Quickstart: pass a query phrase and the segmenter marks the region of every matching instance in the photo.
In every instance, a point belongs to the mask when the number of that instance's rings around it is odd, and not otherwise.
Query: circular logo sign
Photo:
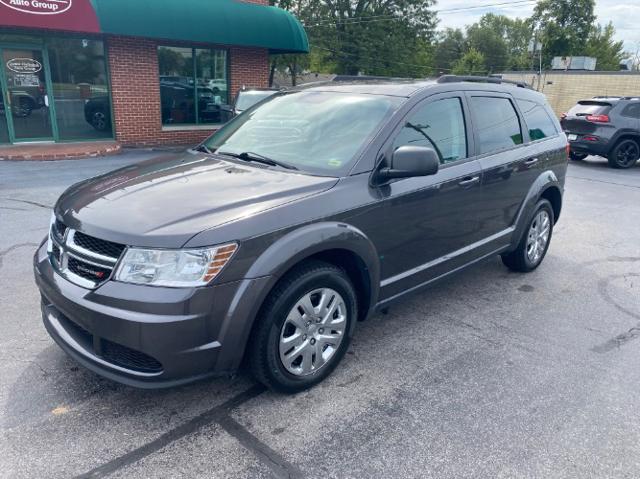
[[[15,58],[7,61],[6,65],[8,69],[16,73],[26,73],[31,74],[36,73],[42,70],[42,64],[35,59],[27,58]]]
[[[4,5],[12,9],[25,13],[41,15],[49,15],[63,13],[70,9],[72,4],[72,0],[0,0],[0,4]]]

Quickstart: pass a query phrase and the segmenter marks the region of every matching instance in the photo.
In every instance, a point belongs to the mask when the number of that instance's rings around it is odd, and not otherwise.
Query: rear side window
[[[509,99],[493,97],[473,97],[471,101],[477,128],[479,143],[480,154],[488,153],[501,150],[507,149],[523,143],[521,128],[519,119],[513,105]]]
[[[640,118],[640,102],[636,102],[638,103],[632,103],[626,106],[623,110],[621,114],[623,116],[637,119]]]
[[[463,159],[467,157],[467,148],[465,124],[461,100],[457,98],[447,98],[422,105],[409,115],[402,129],[395,140],[393,146],[394,150],[406,145],[431,147],[436,150],[440,158],[440,162],[444,164]]]
[[[580,101],[580,102],[570,109],[567,115],[570,116],[605,115],[603,114],[608,114],[612,107],[611,103],[606,102],[589,100]]]
[[[530,140],[534,141],[557,135],[557,130],[555,124],[543,106],[535,102],[524,100],[516,100],[522,112],[524,119],[529,131]]]

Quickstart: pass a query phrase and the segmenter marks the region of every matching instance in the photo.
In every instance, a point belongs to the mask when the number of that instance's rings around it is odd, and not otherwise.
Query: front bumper
[[[36,252],[34,259],[35,278],[41,293],[43,321],[48,332],[64,351],[85,367],[107,378],[136,387],[148,388],[169,387],[193,381],[208,376],[233,372],[239,366],[251,324],[269,278],[260,278],[200,288],[167,288],[128,284],[108,281],[94,290],[85,289],[70,282],[53,270],[44,243]]]

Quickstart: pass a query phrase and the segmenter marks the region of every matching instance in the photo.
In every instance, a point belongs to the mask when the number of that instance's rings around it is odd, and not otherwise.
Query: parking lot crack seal
[[[2,268],[4,257],[15,250],[24,247],[37,247],[38,245],[37,243],[27,242],[25,243],[21,243],[13,245],[5,250],[1,251],[0,252],[0,268]]]
[[[49,209],[49,210],[53,208],[52,206],[43,204],[35,201],[19,199],[4,197],[1,198],[3,200],[16,202],[30,205],[42,208]]]
[[[302,471],[294,465],[290,463],[279,454],[257,438],[228,414],[234,409],[263,393],[266,389],[261,385],[256,385],[241,393],[240,393],[223,403],[166,432],[154,440],[121,456],[99,466],[83,474],[78,475],[75,479],[101,478],[109,475],[120,469],[135,463],[160,450],[172,443],[212,423],[217,423],[229,434],[238,440],[240,444],[251,452],[274,473],[275,477],[279,478],[296,479],[304,477]]]

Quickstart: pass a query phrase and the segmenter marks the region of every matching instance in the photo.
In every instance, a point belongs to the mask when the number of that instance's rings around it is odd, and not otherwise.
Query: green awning
[[[102,32],[108,34],[142,37],[157,39],[211,43],[235,46],[260,47],[269,49],[273,53],[308,53],[309,49],[307,36],[301,24],[291,13],[279,8],[230,0],[91,0]]]

